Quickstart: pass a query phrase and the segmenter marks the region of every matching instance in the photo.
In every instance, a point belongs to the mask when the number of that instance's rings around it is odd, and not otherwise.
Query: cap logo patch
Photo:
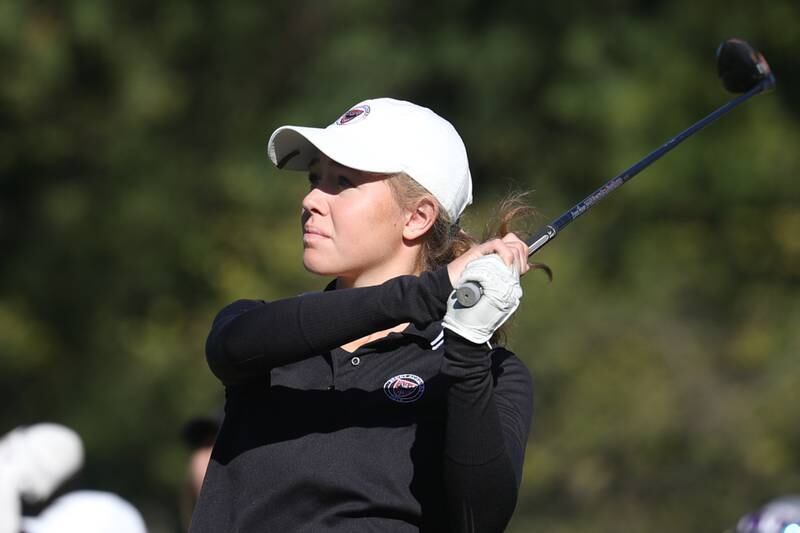
[[[423,395],[425,388],[423,379],[413,374],[402,374],[393,377],[386,381],[383,387],[385,393],[390,400],[400,403],[410,403],[418,400]]]
[[[370,113],[370,109],[369,105],[364,104],[353,108],[348,111],[339,118],[336,122],[337,125],[344,125],[364,119]]]

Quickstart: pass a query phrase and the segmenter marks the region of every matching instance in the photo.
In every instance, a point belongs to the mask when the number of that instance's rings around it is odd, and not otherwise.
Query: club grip
[[[457,300],[460,305],[467,308],[474,306],[480,299],[482,294],[482,290],[479,284],[472,281],[468,281],[458,287],[455,291]]]

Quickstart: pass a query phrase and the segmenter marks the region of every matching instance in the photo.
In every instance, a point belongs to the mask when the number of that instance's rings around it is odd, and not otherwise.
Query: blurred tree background
[[[536,273],[524,280],[526,295],[508,343],[527,363],[537,382],[535,423],[529,443],[523,488],[509,532],[721,532],[749,510],[780,494],[800,491],[800,428],[796,398],[800,387],[800,175],[799,4],[793,0],[762,2],[621,0],[537,2],[448,0],[426,4],[369,0],[240,2],[64,0],[54,3],[10,0],[0,3],[0,383],[4,395],[0,430],[44,420],[66,423],[82,434],[88,451],[82,485],[117,492],[140,507],[153,533],[178,532],[177,503],[187,455],[178,435],[185,419],[219,409],[223,391],[204,364],[204,340],[217,309],[238,297],[278,298],[324,286],[302,270],[298,214],[306,180],[273,169],[266,156],[267,135],[282,123],[326,125],[359,99],[383,95],[416,101],[449,118],[463,136],[471,158],[477,201],[465,225],[480,231],[497,198],[513,189],[529,189],[541,214],[532,231],[729,98],[716,77],[714,50],[725,37],[740,36],[762,50],[779,78],[776,93],[753,99],[680,147],[593,210],[536,257],[556,271],[552,285]]]

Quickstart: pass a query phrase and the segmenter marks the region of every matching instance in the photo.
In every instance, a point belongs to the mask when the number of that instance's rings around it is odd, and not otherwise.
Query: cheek
[[[368,240],[378,239],[385,246],[390,246],[402,240],[402,211],[392,197],[379,197],[363,206],[362,214],[355,223],[359,232]]]
[[[341,268],[345,269],[382,263],[395,253],[402,242],[402,223],[396,203],[391,203],[380,197],[370,197],[356,203],[351,203],[337,213],[340,217],[335,221],[336,229],[335,245],[337,260],[342,261]],[[314,260],[309,255],[308,260]]]

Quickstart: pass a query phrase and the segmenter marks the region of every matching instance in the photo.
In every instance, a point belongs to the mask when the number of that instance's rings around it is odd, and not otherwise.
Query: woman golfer
[[[492,335],[517,308],[522,293],[518,277],[528,271],[526,245],[513,234],[475,245],[458,226],[459,217],[471,200],[471,180],[465,147],[452,125],[428,109],[404,101],[382,98],[360,102],[326,128],[284,126],[272,133],[268,154],[277,167],[307,172],[310,189],[302,202],[303,264],[308,271],[333,279],[323,291],[276,301],[239,300],[226,307],[216,316],[206,344],[209,367],[226,387],[226,412],[190,528],[193,533],[308,532],[491,532],[504,530],[515,506],[532,411],[532,384],[528,370],[510,351],[491,345]],[[475,307],[461,308],[451,296],[454,286],[469,279],[482,285],[483,296]]]

